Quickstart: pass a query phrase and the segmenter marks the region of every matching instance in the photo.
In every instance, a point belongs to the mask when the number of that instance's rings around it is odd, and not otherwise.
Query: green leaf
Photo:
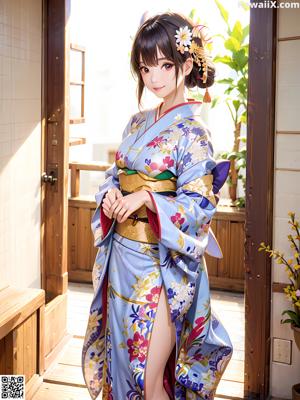
[[[239,159],[241,160],[238,160],[236,165],[237,165],[238,168],[245,168],[246,166],[245,160],[243,159]]]
[[[245,54],[245,50],[246,49],[242,48],[241,49],[234,53],[233,53],[232,57],[232,61],[237,65],[237,69],[235,70],[239,71],[243,69],[248,62],[248,58]]]
[[[213,98],[212,101],[211,106],[212,108],[216,106],[219,102],[219,98]]]
[[[241,0],[239,2],[240,6],[245,10],[243,11],[249,11],[249,3],[245,1]]]
[[[234,89],[234,87],[230,86],[229,87],[228,86],[224,92],[224,94],[229,94],[227,95],[231,94],[231,93]]]
[[[232,37],[238,41],[240,46],[243,40],[243,31],[242,26],[240,21],[238,19],[235,24],[232,31]]]
[[[242,76],[238,81],[238,85],[242,86],[247,87],[248,81],[245,77],[246,76]]]
[[[192,9],[190,13],[189,14],[189,18],[193,20],[194,20],[194,18],[196,14],[196,9]]]
[[[246,99],[247,95],[247,80],[243,77],[242,77],[238,80],[237,85],[237,87],[239,91],[239,92],[244,96],[242,97]]]
[[[227,158],[230,160],[235,160],[237,157],[237,152],[233,152],[235,151],[228,153]]]
[[[242,116],[241,114],[240,121],[245,124],[247,123],[247,119],[246,115],[243,114]]]
[[[246,110],[241,114],[240,119],[241,122],[246,124],[247,122],[247,110]],[[241,138],[241,141],[244,143],[246,143],[247,138],[246,140],[246,138]]]
[[[300,326],[300,316],[294,311],[288,310],[286,310],[282,312],[282,315],[287,314],[296,326]]]
[[[231,84],[235,81],[234,80],[233,78],[224,78],[226,79],[222,79],[215,81],[218,83],[227,84]]]
[[[219,0],[215,0],[215,2],[218,8],[223,19],[227,25],[228,26],[229,26],[228,23],[228,14],[229,16],[228,12],[223,6]]]
[[[221,157],[226,158],[229,153],[227,150],[226,152],[222,152],[221,155]]]
[[[220,62],[222,63],[230,66],[232,63],[232,58],[227,55],[223,56],[218,56],[218,55],[214,57],[213,61],[217,63]]]
[[[244,207],[245,207],[245,199],[244,197],[240,197],[234,201],[234,205],[241,208]]]
[[[233,100],[232,102],[234,107],[237,112],[241,104],[239,100]]]
[[[241,141],[239,142],[246,143],[247,142],[247,138],[243,136],[239,136],[238,139]],[[244,150],[246,150],[246,148],[241,149]]]
[[[282,324],[287,323],[293,323],[295,322],[291,319],[284,319],[286,320],[281,320],[281,322]]]
[[[238,52],[240,50],[241,46],[240,42],[234,37],[229,37],[224,43],[225,48],[233,52]]]
[[[243,28],[243,39],[242,41],[246,40],[245,39],[249,34],[249,24],[247,25]]]

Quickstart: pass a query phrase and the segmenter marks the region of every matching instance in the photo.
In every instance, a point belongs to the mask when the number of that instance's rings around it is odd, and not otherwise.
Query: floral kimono
[[[98,251],[92,273],[94,292],[82,353],[82,366],[84,378],[92,399],[96,399],[102,389],[102,399],[127,400],[145,399],[144,384],[148,349],[160,293],[164,287],[167,295],[171,319],[176,330],[176,343],[167,363],[164,374],[164,386],[170,398],[175,400],[192,399],[213,399],[218,384],[232,354],[232,345],[228,334],[211,308],[209,283],[204,253],[221,258],[222,253],[210,227],[210,222],[216,210],[218,193],[228,174],[228,162],[217,163],[214,159],[210,132],[200,117],[201,102],[192,101],[172,107],[156,121],[156,108],[133,115],[126,127],[113,166],[106,171],[106,178],[96,195],[97,208],[92,218],[92,229]],[[157,239],[157,243],[147,243],[121,236],[115,230],[116,219],[109,219],[103,212],[101,204],[106,192],[111,188],[120,188],[119,173],[136,174],[153,180],[160,179],[176,180],[176,193],[149,191],[156,213],[147,208],[148,221]]]

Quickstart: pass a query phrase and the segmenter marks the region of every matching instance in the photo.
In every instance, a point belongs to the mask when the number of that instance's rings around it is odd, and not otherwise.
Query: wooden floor
[[[68,291],[68,331],[70,334],[70,339],[55,361],[43,376],[43,383],[36,394],[34,395],[33,400],[91,400],[84,383],[81,367],[81,351],[86,328],[89,308],[92,300],[92,285],[70,283]],[[228,366],[218,387],[216,399],[243,399],[244,355],[244,295],[213,290],[212,293],[212,308],[222,321],[228,331],[234,346],[234,351],[233,356]]]

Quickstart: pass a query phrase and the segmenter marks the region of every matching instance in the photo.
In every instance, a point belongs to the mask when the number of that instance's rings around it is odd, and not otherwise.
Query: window
[[[84,100],[85,78],[85,48],[81,46],[75,44],[71,44],[70,47],[70,124],[76,124],[85,122],[84,109]]]

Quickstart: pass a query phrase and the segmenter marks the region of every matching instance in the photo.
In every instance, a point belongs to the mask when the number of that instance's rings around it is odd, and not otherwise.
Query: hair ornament
[[[194,26],[192,30],[187,27],[189,26],[181,27],[176,32],[175,39],[176,37],[176,47],[179,52],[183,54],[187,51],[192,55],[193,60],[199,67],[199,72],[201,67],[202,67],[203,74],[202,79],[199,73],[199,80],[200,78],[205,84],[207,80],[207,59],[211,58],[207,51],[207,50],[212,42],[212,40],[209,34],[207,26],[201,24]],[[201,46],[196,43],[192,38],[197,38],[201,39]]]
[[[176,44],[177,50],[184,54],[184,52],[189,50],[189,46],[191,45],[192,33],[188,26],[184,26],[186,27],[180,27],[179,30],[176,30],[176,34],[175,36],[176,40]]]

